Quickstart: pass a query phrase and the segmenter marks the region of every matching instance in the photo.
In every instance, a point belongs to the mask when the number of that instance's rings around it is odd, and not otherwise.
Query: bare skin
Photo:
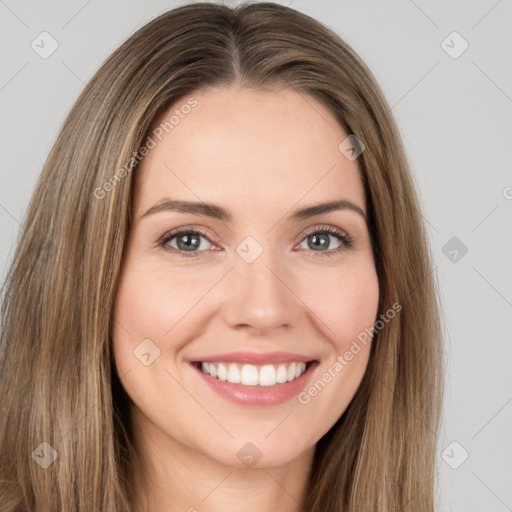
[[[143,462],[134,478],[136,496],[133,511],[156,510],[163,512],[269,511],[298,512],[304,495],[316,443],[342,415],[357,390],[367,366],[371,341],[337,372],[332,367],[364,329],[373,326],[377,313],[379,288],[369,234],[363,215],[351,209],[340,209],[297,220],[290,219],[295,209],[344,198],[366,212],[365,196],[356,161],[349,161],[337,147],[347,136],[328,110],[315,100],[288,89],[276,92],[233,87],[205,90],[192,95],[198,102],[149,152],[137,170],[132,226],[116,301],[113,346],[117,369],[124,387],[134,403],[131,410],[136,446]],[[259,352],[284,351],[307,355],[319,362],[309,379],[308,388],[330,369],[331,381],[306,403],[295,397],[279,405],[254,407],[236,404],[209,388],[190,361],[197,357],[241,350]],[[231,213],[231,220],[166,210],[142,216],[164,198],[217,204]],[[174,236],[159,247],[158,242],[169,230],[184,227],[203,230],[194,249],[186,252],[184,234]],[[160,353],[147,367],[134,354],[134,350],[148,338]],[[236,456],[247,443],[253,443],[261,457],[251,468]],[[263,252],[250,264],[236,251],[239,246]],[[352,237],[351,248],[335,233],[317,234],[328,226]],[[186,97],[162,116],[161,121],[187,101]]]

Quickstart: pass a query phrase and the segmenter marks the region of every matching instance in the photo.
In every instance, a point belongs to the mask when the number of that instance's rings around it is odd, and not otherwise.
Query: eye
[[[206,233],[202,232],[201,230],[189,228],[181,228],[170,233],[166,233],[158,243],[159,246],[168,251],[173,253],[177,253],[181,256],[186,257],[193,257],[197,256],[195,253],[207,250],[207,243],[202,243],[201,238],[210,243]]]
[[[353,245],[353,240],[348,234],[341,230],[332,226],[322,226],[313,228],[307,232],[301,243],[298,247],[300,247],[304,242],[310,246],[305,249],[313,248],[312,251],[318,253],[318,256],[332,256],[352,247]],[[331,243],[331,239],[338,239],[339,245],[333,249],[329,249]]]
[[[303,236],[301,243],[297,246],[315,252],[319,256],[333,256],[353,246],[353,240],[348,234],[341,230],[332,226],[318,226],[309,230]],[[208,244],[211,243],[207,234],[196,228],[188,228],[184,227],[172,231],[165,234],[158,242],[158,246],[167,251],[183,257],[198,257],[199,253],[208,250]],[[334,249],[330,249],[331,239],[337,239],[339,244]],[[305,241],[310,247],[301,247]]]

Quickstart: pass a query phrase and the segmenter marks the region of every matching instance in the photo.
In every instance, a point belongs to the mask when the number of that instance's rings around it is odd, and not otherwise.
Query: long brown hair
[[[140,29],[107,59],[74,104],[47,159],[31,201],[3,290],[0,374],[0,508],[4,511],[128,511],[130,507],[130,480],[135,458],[126,413],[126,396],[112,363],[111,335],[113,306],[128,232],[134,173],[153,121],[176,101],[185,101],[199,88],[240,83],[251,88],[289,87],[326,105],[344,129],[366,145],[358,160],[366,194],[370,230],[380,288],[379,315],[398,302],[402,307],[393,320],[375,336],[366,373],[352,402],[333,428],[318,442],[303,509],[308,512],[352,512],[363,510],[433,512],[435,456],[442,393],[440,308],[420,204],[391,111],[370,71],[348,45],[324,25],[297,11],[272,3],[243,4],[235,8],[208,3],[196,3],[167,11]]]

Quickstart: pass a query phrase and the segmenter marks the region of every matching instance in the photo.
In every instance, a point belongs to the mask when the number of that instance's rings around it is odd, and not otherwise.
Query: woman
[[[71,510],[134,511],[216,510],[353,511],[360,510],[432,512],[434,505],[434,464],[441,395],[441,343],[437,301],[430,256],[417,197],[395,123],[373,76],[351,49],[325,26],[290,8],[268,3],[229,7],[200,2],[166,12],[136,32],[105,62],[74,105],[46,162],[28,212],[4,291],[0,390],[3,396],[1,422],[0,510]]]

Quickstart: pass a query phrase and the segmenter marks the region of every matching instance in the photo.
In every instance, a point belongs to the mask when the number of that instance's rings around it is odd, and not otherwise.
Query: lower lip
[[[315,361],[308,364],[305,372],[299,377],[289,382],[277,384],[273,386],[248,386],[222,381],[205,373],[199,368],[192,364],[193,368],[197,371],[204,381],[211,389],[227,399],[237,404],[241,405],[261,407],[278,405],[286,402],[299,394],[309,381],[312,373],[319,362]]]

